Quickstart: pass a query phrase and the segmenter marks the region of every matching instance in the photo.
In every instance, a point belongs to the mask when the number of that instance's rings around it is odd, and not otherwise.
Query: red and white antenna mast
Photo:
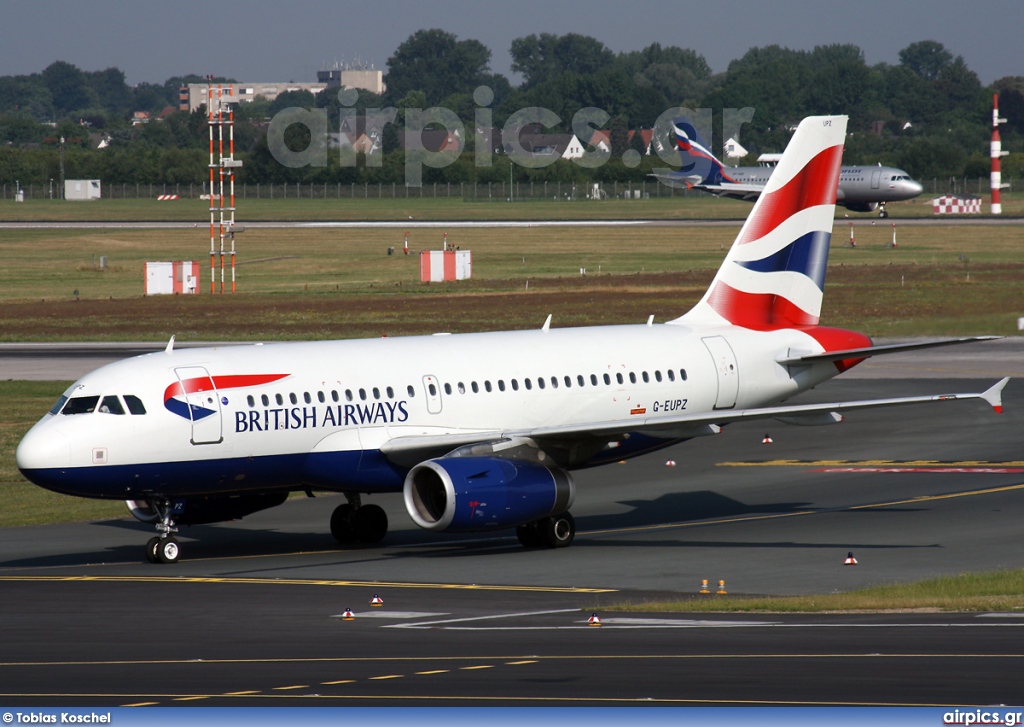
[[[1000,124],[1006,123],[1007,119],[999,118],[998,109],[998,94],[994,94],[993,99],[992,126],[992,134],[990,151],[991,159],[991,214],[1001,214],[1001,190],[1002,186],[1001,179],[1001,158],[1009,153],[1001,150],[1001,142],[998,128]]]
[[[235,225],[235,170],[242,166],[242,161],[234,159],[234,104],[238,101],[233,84],[229,84],[226,94],[222,84],[218,84],[214,96],[213,77],[208,75],[208,104],[210,191],[211,281],[211,292],[216,293],[216,241],[219,226],[220,251],[220,294],[225,293],[225,238],[230,236],[231,248],[231,293],[236,292],[235,268],[235,234],[244,229]],[[227,127],[228,147],[225,151],[225,127]],[[217,145],[214,144],[214,130],[217,126]]]

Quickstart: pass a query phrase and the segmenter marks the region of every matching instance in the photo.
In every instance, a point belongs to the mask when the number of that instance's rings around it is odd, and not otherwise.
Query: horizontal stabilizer
[[[1002,336],[979,336],[921,342],[891,344],[819,353],[779,357],[776,361],[783,365],[810,364],[820,362],[845,360],[850,359],[861,359],[883,354],[894,353],[973,342],[999,339]]]

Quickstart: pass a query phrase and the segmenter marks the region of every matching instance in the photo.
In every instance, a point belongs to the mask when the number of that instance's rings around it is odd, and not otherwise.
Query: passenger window
[[[86,414],[94,412],[99,401],[99,396],[87,396],[71,398],[63,409],[61,414],[68,415]]]
[[[106,413],[118,415],[124,415],[124,409],[117,396],[109,395],[103,398],[100,407],[100,413]]]
[[[491,393],[492,391],[492,386],[490,381],[489,380],[484,382],[484,387],[486,392]]]
[[[499,391],[504,392],[505,390],[505,384],[503,380],[499,380],[498,383],[498,387]]]
[[[557,377],[553,376],[551,378],[551,384],[552,388],[557,388],[558,386],[558,381]]]
[[[376,401],[380,399],[380,392],[378,387],[373,387],[372,391],[373,395],[373,397]]]
[[[572,380],[570,376],[565,376],[564,378],[564,382],[566,387],[569,388],[572,386]]]
[[[358,391],[359,396],[360,400],[365,401],[367,398],[367,394],[365,390],[366,389],[360,388]]]
[[[331,394],[332,401],[337,402],[341,399],[340,398],[337,391],[332,389]]]
[[[511,382],[511,386],[513,391],[518,391],[519,387],[518,383],[516,379],[512,379]]]
[[[407,389],[407,393],[410,398],[414,397],[415,393],[414,387],[412,385],[408,385]]]
[[[645,370],[642,373],[642,379],[644,383],[649,383],[650,379],[648,374]]]
[[[322,391],[318,391],[317,394],[318,401],[321,403],[325,403],[326,399],[325,395]]]
[[[530,378],[525,378],[524,381],[524,385],[527,391],[528,390],[532,390],[532,383]]]
[[[388,399],[393,399],[394,397],[394,392],[393,387],[390,386],[386,387],[386,394]]]
[[[675,376],[674,371],[670,369],[667,372],[668,379],[671,383],[675,381]]]
[[[591,383],[594,387],[598,385],[598,380],[596,375],[592,374],[590,376]]]
[[[346,389],[345,391],[345,395],[346,401],[350,401],[349,402],[353,401],[353,392],[350,390]]]
[[[609,374],[605,373],[603,376],[604,383],[609,386],[611,382]]]
[[[430,396],[436,396],[437,394],[437,390],[434,384],[430,383],[428,387],[428,391]]]
[[[293,392],[289,394],[289,399],[291,404],[297,404],[297,398],[296,394]]]
[[[624,378],[621,372],[620,372],[616,374],[616,380],[618,384],[623,384],[624,382]]]
[[[465,394],[466,392],[466,388],[463,382],[458,382],[458,383],[457,387],[460,394]]]
[[[685,369],[681,369],[680,372],[680,378],[683,382],[687,380],[687,374]]]
[[[279,406],[284,404],[282,395],[279,393],[275,395],[275,398],[276,402]]]
[[[141,400],[137,397],[133,395],[126,395],[123,397],[131,415],[146,415],[146,410]]]
[[[261,401],[264,407],[265,406],[269,406],[269,400],[268,395],[264,394],[261,397]]]
[[[254,408],[255,406],[255,401],[253,396],[248,394],[247,399],[247,403],[250,408]]]
[[[630,372],[629,375],[629,379],[631,383],[636,384],[637,382],[637,378],[634,372]]]
[[[308,392],[304,392],[303,396],[304,400],[304,402],[308,404],[312,402],[312,400],[311,396]]]
[[[473,393],[479,393],[479,388],[477,382],[473,381],[472,383],[471,381],[471,389]]]
[[[545,387],[545,381],[543,377],[538,377],[538,387],[543,390]]]
[[[451,383],[445,383],[444,388],[445,394],[450,395],[452,394],[452,388],[450,384]]]
[[[656,382],[661,383],[662,381],[662,375],[659,369],[654,372]]]

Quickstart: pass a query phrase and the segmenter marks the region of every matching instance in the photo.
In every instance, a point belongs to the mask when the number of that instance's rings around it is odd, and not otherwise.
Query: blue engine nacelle
[[[514,527],[566,511],[572,504],[575,492],[574,483],[568,472],[525,461],[485,457],[453,457],[426,461],[412,468],[405,479],[403,493],[407,511],[414,522],[422,528],[436,531],[467,532]]]

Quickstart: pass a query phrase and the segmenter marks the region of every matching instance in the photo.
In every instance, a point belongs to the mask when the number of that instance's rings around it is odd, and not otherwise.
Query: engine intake
[[[513,527],[566,511],[572,504],[575,492],[574,482],[568,472],[530,462],[487,457],[456,457],[430,460],[414,466],[406,477],[403,489],[404,500],[409,515],[418,526],[433,531],[468,532]]]

